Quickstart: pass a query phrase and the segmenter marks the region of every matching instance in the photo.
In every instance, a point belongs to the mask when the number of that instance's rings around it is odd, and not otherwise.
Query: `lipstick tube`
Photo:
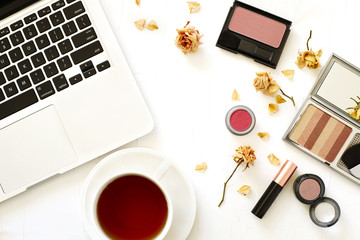
[[[256,216],[260,218],[261,219],[265,214],[277,197],[283,188],[297,168],[297,165],[288,160],[283,164],[283,165],[273,180],[263,194],[251,212]]]

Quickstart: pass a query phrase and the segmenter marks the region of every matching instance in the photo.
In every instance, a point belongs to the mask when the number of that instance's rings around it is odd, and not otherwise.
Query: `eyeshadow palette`
[[[355,103],[350,99],[360,95],[360,70],[333,53],[329,60],[318,77],[316,84],[283,137],[285,141],[305,152],[316,159],[323,162],[337,171],[354,181],[360,184],[360,122],[352,118],[347,111],[347,107],[352,107]],[[339,85],[341,81],[341,89],[339,92]]]
[[[233,7],[231,7],[228,15],[216,45],[219,47],[235,53],[240,53],[250,57],[256,61],[273,68],[276,68],[287,39],[290,32],[291,22],[267,12],[238,1],[234,1]]]

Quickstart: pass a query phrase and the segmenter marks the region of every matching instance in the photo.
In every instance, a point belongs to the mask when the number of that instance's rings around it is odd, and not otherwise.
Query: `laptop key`
[[[41,100],[42,100],[54,94],[55,94],[55,90],[52,85],[50,80],[37,86],[36,87],[37,92]]]
[[[58,1],[54,3],[51,5],[54,11],[64,6],[65,6],[65,4],[64,0],[59,0],[61,1]]]
[[[92,41],[97,38],[97,36],[95,32],[94,28],[90,28],[88,29],[83,31],[79,33],[71,38],[73,42],[75,47],[77,48],[87,43]]]
[[[44,68],[43,68],[47,78],[49,78],[57,74],[58,74],[59,70],[58,72],[58,68],[57,68],[55,63],[53,62],[49,64],[44,66]]]
[[[83,47],[76,51],[70,54],[74,64],[77,64],[86,60],[104,51],[99,41],[96,41],[92,43],[84,47]]]
[[[51,11],[50,7],[48,6],[38,11],[39,18],[40,17],[42,17],[50,13]]]
[[[79,1],[63,9],[66,19],[68,19],[68,20],[81,14],[85,12],[85,9],[81,1]]]
[[[50,19],[54,27],[64,22],[65,20],[61,12],[62,11],[59,11],[55,13],[51,15],[50,14]]]
[[[20,90],[23,91],[30,87],[32,86],[30,85],[32,85],[30,80],[28,76],[26,76],[28,75],[24,76],[16,80],[17,83]]]
[[[13,82],[12,82],[8,84],[3,87],[4,90],[7,97],[11,97],[19,92],[17,88],[15,83]]]
[[[13,63],[14,63],[20,60],[24,57],[20,48],[21,47],[18,47],[14,49],[9,52],[10,59],[11,59]]]
[[[56,28],[56,29],[49,31],[49,35],[52,42],[53,43],[55,43],[59,41],[64,38],[64,37],[60,28]]]
[[[81,30],[91,25],[91,22],[87,14],[85,14],[81,16],[76,19],[77,24],[80,30]]]
[[[2,90],[0,88],[0,102],[4,100],[5,100],[5,96]]]
[[[32,66],[29,60],[30,59],[26,59],[18,63],[18,67],[22,75],[23,74],[24,74],[32,70]]]
[[[33,24],[29,26],[24,28],[23,31],[24,34],[26,39],[27,39],[27,40],[32,38],[38,35],[38,33],[36,29],[34,24]]]
[[[22,27],[23,27],[23,23],[22,20],[18,20],[18,21],[10,25],[11,30],[14,31]]]
[[[8,39],[9,38],[3,38],[5,39],[1,39],[0,42],[0,51],[1,53],[6,51],[10,49],[11,47],[11,45]]]
[[[3,37],[10,33],[10,31],[8,27],[4,27],[6,28],[2,28],[0,31],[0,37]]]
[[[35,84],[36,84],[41,82],[46,79],[45,78],[45,77],[41,69],[37,69],[39,70],[34,71],[31,73],[30,74],[31,79],[34,85]]]
[[[6,54],[4,54],[0,56],[0,69],[2,69],[7,66],[10,65],[10,62]]]
[[[78,74],[74,76],[69,79],[70,84],[74,85],[75,84],[83,80],[82,76],[80,75],[82,74]]]
[[[54,78],[53,77],[53,82],[55,86],[55,87],[58,92],[63,90],[67,88],[68,86],[69,88],[69,85],[64,74],[62,74],[58,76]]]
[[[4,75],[1,71],[0,73],[0,86],[6,83],[6,80]]]
[[[26,56],[28,56],[36,52],[36,48],[34,43],[35,42],[32,41],[28,42],[22,45],[22,48]]]
[[[63,71],[64,71],[72,66],[72,64],[69,57],[67,56],[64,57],[59,59],[58,58],[57,63],[58,65],[60,70]]]
[[[24,18],[24,22],[27,24],[28,24],[36,20],[37,18],[36,14],[34,13]]]
[[[22,31],[18,31],[18,32],[13,33],[15,34],[10,35],[10,39],[14,47],[15,46],[16,46],[22,43],[23,41],[24,43],[24,38],[21,32]]]
[[[7,101],[0,104],[0,120],[5,118],[29,106],[39,101],[34,90],[32,89],[31,89]]]
[[[51,27],[49,20],[47,18],[43,18],[45,19],[42,19],[36,22],[36,24],[40,33],[42,33],[50,29]]]
[[[94,75],[95,73],[96,75],[96,71],[94,67],[92,62],[91,61],[87,61],[89,62],[86,62],[80,65],[80,68],[85,78],[87,78]]]
[[[42,52],[40,52],[36,54],[31,57],[31,60],[35,68],[36,68],[44,64],[45,64],[46,61]]]
[[[100,72],[110,67],[110,62],[106,60],[106,61],[103,62],[97,65],[97,68],[99,72]]]
[[[70,40],[66,39],[66,40],[59,43],[58,45],[59,51],[60,49],[61,54],[65,54],[72,50],[73,50],[72,44],[71,44]]]
[[[6,76],[8,80],[9,81],[10,81],[18,77],[19,75],[19,74],[15,66],[12,66],[4,70]]]
[[[63,25],[62,27],[64,32],[66,36],[69,36],[77,32],[77,29],[75,24],[74,21],[70,21],[72,22],[69,22]]]
[[[50,42],[46,34],[45,34],[43,35],[42,35],[39,37],[35,39],[37,45],[40,50],[50,45]]]
[[[57,58],[58,56],[59,58],[59,53],[57,49],[56,50],[56,46],[54,46],[47,48],[44,52],[46,57],[48,61],[52,61],[52,60]]]

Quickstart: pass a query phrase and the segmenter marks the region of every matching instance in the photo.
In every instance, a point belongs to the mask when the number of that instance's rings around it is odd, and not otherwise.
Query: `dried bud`
[[[201,43],[200,40],[202,36],[203,35],[200,35],[198,30],[195,30],[195,27],[191,26],[188,26],[190,22],[186,22],[188,23],[183,27],[185,28],[177,29],[178,34],[175,40],[175,45],[185,54],[189,53],[193,53],[197,51],[198,47]]]
[[[320,58],[322,54],[322,50],[321,49],[315,53],[314,53],[311,48],[310,50],[299,52],[299,56],[297,58],[296,65],[301,69],[305,67],[309,68],[310,69],[316,69],[321,67],[320,61],[319,58]]]

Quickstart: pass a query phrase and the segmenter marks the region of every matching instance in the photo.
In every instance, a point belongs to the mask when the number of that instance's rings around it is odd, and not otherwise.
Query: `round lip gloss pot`
[[[229,131],[234,134],[237,135],[245,135],[251,132],[255,125],[256,121],[255,115],[254,114],[251,109],[247,107],[242,105],[238,105],[230,109],[226,115],[226,120],[225,118],[226,125]]]

